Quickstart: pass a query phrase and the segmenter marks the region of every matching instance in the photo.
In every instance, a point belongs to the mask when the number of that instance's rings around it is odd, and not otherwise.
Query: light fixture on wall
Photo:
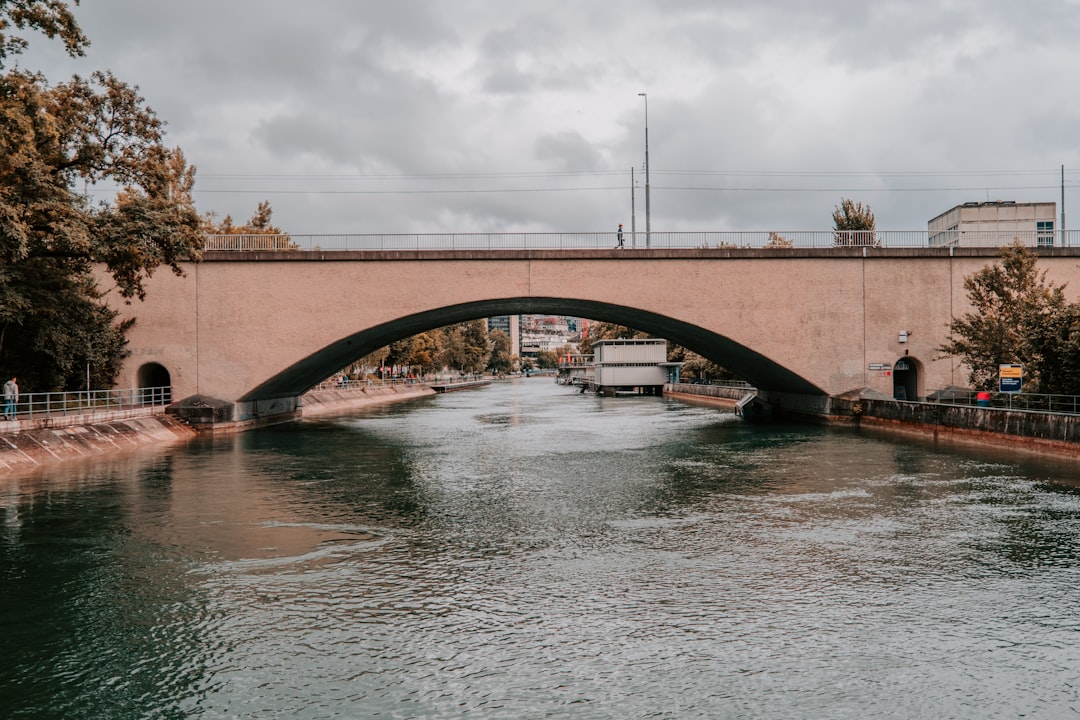
[[[913,333],[907,330],[900,330],[898,336],[898,343],[905,343],[908,341],[908,337]]]

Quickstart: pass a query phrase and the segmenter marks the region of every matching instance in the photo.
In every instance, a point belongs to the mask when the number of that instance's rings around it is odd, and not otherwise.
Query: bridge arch
[[[144,302],[128,305],[117,295],[108,300],[126,319],[137,319],[128,336],[131,354],[121,370],[119,385],[133,387],[142,364],[155,361],[168,368],[177,399],[210,398],[232,405],[234,420],[244,422],[286,415],[297,410],[299,394],[357,358],[397,339],[442,325],[504,313],[547,312],[603,320],[636,327],[678,343],[741,374],[786,412],[827,413],[830,397],[866,390],[892,395],[895,379],[887,371],[900,356],[916,358],[916,393],[965,383],[966,371],[956,359],[937,356],[936,349],[946,342],[951,321],[968,309],[963,279],[999,258],[994,248],[874,248],[863,246],[817,250],[724,248],[608,250],[445,250],[205,252],[201,262],[184,264],[185,274],[155,273]],[[1049,280],[1078,288],[1080,248],[1056,248],[1039,252]]]
[[[248,402],[297,396],[355,360],[395,341],[447,325],[500,315],[537,314],[564,315],[614,323],[634,328],[681,345],[727,368],[757,387],[774,391],[807,395],[825,395],[824,391],[805,378],[754,350],[718,333],[668,316],[633,307],[583,299],[552,297],[516,297],[469,302],[406,315],[347,336],[316,350],[291,366],[283,369],[240,397],[239,401]]]

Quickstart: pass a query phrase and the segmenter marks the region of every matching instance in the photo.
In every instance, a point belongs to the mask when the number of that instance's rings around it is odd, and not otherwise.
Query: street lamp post
[[[647,93],[639,93],[639,96],[643,97],[645,101],[645,195],[646,217],[646,233],[645,248],[650,247],[651,237],[651,214],[649,168],[648,124],[648,110]]]

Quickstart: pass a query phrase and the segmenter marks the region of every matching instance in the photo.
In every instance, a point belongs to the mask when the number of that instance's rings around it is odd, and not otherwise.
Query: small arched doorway
[[[917,400],[919,396],[918,379],[918,362],[913,358],[906,356],[895,361],[893,368],[893,398],[899,400]]]
[[[137,372],[137,379],[139,402],[145,404],[161,405],[171,403],[171,376],[167,368],[157,363],[148,363],[141,366]]]

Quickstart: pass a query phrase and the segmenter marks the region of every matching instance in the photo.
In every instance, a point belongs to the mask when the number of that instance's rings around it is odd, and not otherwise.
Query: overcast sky
[[[182,0],[86,0],[74,12],[91,42],[85,59],[67,60],[58,44],[36,36],[20,63],[57,81],[105,68],[139,89],[198,172],[197,207],[246,221],[260,200],[270,200],[276,224],[293,233],[401,232],[598,231],[631,224],[631,167],[634,171],[638,230],[645,225],[645,123],[647,110],[653,230],[829,229],[832,209],[846,196],[870,205],[881,229],[925,229],[927,220],[963,201],[1061,201],[1061,166],[1065,167],[1066,207],[1080,228],[1080,0],[938,0],[934,2],[879,0],[582,0],[526,3],[490,0]]]

